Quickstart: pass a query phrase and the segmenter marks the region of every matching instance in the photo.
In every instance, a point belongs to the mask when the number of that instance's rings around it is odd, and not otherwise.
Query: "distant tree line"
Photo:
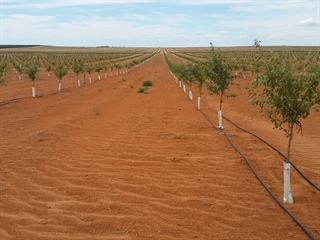
[[[0,45],[0,49],[7,48],[22,48],[31,47],[44,46],[42,45]]]

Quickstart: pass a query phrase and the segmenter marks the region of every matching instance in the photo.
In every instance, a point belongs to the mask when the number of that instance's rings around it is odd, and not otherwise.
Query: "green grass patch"
[[[118,81],[121,82],[125,82],[126,80],[126,79],[122,77],[121,79],[120,77]]]
[[[151,80],[147,80],[143,82],[142,86],[153,86],[153,82]]]
[[[147,93],[148,92],[148,88],[146,87],[143,87],[139,88],[137,92],[140,93]]]

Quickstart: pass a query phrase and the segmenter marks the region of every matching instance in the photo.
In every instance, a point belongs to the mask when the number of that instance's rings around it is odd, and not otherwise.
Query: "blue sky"
[[[104,46],[149,47],[208,47],[210,42],[217,46],[251,46],[254,39],[259,38],[264,46],[277,45],[320,46],[320,0],[307,0],[303,1],[289,0],[276,0],[272,1],[260,0],[164,0],[30,0],[0,0],[1,8],[1,27],[0,44],[38,44],[60,46]]]

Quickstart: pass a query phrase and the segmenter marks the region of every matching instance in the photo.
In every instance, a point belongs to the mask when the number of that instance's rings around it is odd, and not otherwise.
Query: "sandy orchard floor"
[[[175,83],[167,68],[162,54],[158,54],[152,60],[122,76],[112,76],[77,89],[75,77],[70,75],[63,80],[64,92],[33,99],[24,99],[0,107],[1,134],[0,163],[0,239],[73,239],[77,240],[98,239],[309,239],[304,233],[266,192],[237,152],[231,146],[223,134],[213,128]],[[282,158],[269,148],[224,121],[225,129],[233,140],[251,160],[254,166],[278,198],[282,200]],[[226,99],[223,114],[240,125],[264,138],[285,153],[287,141],[281,131],[272,129],[272,125],[256,109],[248,104],[248,98],[244,88],[248,80],[236,79],[241,85],[241,89],[231,89],[240,95],[235,99]],[[320,185],[320,115],[313,112],[309,119],[303,121],[303,137],[296,134],[293,145],[292,159],[311,180]],[[292,170],[292,186],[295,203],[288,207],[316,238],[320,238],[320,194],[303,180],[296,172]],[[31,95],[31,81],[14,79],[1,88],[1,101]],[[58,83],[56,79],[45,79],[45,72],[36,84],[39,95],[56,92]],[[147,94],[138,94],[137,90],[145,79],[155,82]],[[215,96],[207,96],[202,100],[217,110],[218,102]],[[204,110],[216,122],[216,115],[208,110]],[[125,82],[117,81],[124,76]]]

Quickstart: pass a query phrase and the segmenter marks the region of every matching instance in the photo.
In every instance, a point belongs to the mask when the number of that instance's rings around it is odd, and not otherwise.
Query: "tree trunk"
[[[291,145],[293,137],[293,131],[294,123],[289,123],[289,130],[290,130],[288,143],[287,156],[286,162],[289,163],[290,163],[290,159]]]
[[[220,101],[219,110],[222,111],[222,107],[223,97],[223,93],[221,93],[220,96]]]

